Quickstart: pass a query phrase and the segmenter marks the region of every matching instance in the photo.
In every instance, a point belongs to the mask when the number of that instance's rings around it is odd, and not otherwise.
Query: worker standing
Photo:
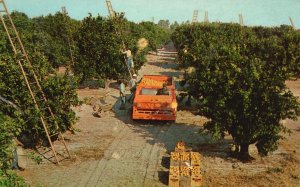
[[[137,79],[137,75],[135,74],[133,74],[133,76],[129,83],[129,86],[131,94],[129,100],[128,98],[129,103],[130,101],[131,103],[134,98],[134,96],[136,89]]]
[[[127,47],[126,47],[125,51],[122,51],[123,54],[126,54],[127,61],[127,65],[130,71],[133,72],[134,65],[133,61],[132,54],[131,50]]]
[[[120,91],[121,104],[120,109],[122,109],[120,110],[125,109],[126,95],[125,93],[126,89],[125,85],[123,80],[119,80],[119,85],[120,83],[119,87]]]
[[[163,87],[162,88],[158,90],[157,95],[169,95],[169,90],[167,86],[167,83],[163,83]]]

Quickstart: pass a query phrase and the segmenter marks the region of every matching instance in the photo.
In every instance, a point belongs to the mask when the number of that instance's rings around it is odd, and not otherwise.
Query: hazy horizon
[[[180,23],[187,20],[191,21],[192,20],[194,9],[199,11],[198,21],[203,21],[205,12],[208,11],[209,17],[209,21],[234,22],[238,23],[239,19],[238,14],[242,14],[244,19],[244,25],[251,25],[276,26],[284,24],[290,25],[289,16],[293,19],[296,27],[300,28],[300,0],[267,0],[263,1],[259,0],[189,0],[175,0],[171,1],[163,0],[153,0],[149,1],[143,0],[111,0],[114,10],[118,12],[125,12],[125,15],[128,20],[136,22],[145,21],[150,21],[154,20],[156,23],[160,20],[170,20],[170,22],[176,21]],[[27,14],[28,16],[33,17],[51,14],[61,10],[61,7],[65,6],[70,16],[75,19],[80,20],[87,16],[89,12],[95,15],[99,14],[107,17],[108,13],[105,0],[88,0],[84,1],[68,0],[29,0],[20,2],[20,0],[6,0],[6,3],[10,11],[16,10]]]

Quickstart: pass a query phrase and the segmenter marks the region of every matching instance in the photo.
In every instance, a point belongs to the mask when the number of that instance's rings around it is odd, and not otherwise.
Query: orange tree
[[[13,173],[9,171],[13,155],[13,146],[12,142],[13,138],[19,139],[27,147],[33,147],[38,144],[43,144],[46,140],[45,132],[41,125],[41,123],[38,119],[40,115],[33,107],[33,102],[30,96],[19,68],[16,63],[16,59],[12,58],[10,54],[0,54],[0,94],[1,98],[0,103],[0,171],[0,186],[27,186],[24,181]],[[68,77],[49,76],[50,72],[48,71],[47,62],[44,58],[39,58],[38,64],[35,60],[34,66],[39,74],[38,74],[41,84],[56,117],[60,130],[63,132],[71,128],[76,119],[75,114],[70,107],[77,104],[77,97],[74,86],[72,86]],[[4,101],[12,102],[14,104],[12,105]],[[31,57],[31,59],[35,59],[36,57]],[[50,129],[51,131],[55,129]]]
[[[139,70],[146,60],[146,55],[149,50],[156,50],[158,47],[163,45],[169,38],[168,32],[161,28],[157,25],[150,22],[143,22],[138,24],[127,20],[123,14],[119,14],[114,18],[107,18],[99,16],[100,15],[93,17],[91,14],[84,19],[75,35],[75,40],[77,48],[76,57],[77,61],[75,64],[75,74],[82,81],[92,78],[103,79],[101,80],[110,79],[115,79],[128,77],[128,71],[124,60],[124,56],[121,52],[126,45],[132,51],[134,60],[135,70]],[[149,46],[143,49],[138,49],[137,43],[140,38],[146,38],[149,42]]]
[[[277,149],[279,140],[283,138],[281,132],[286,132],[287,129],[282,125],[281,121],[288,118],[296,120],[299,113],[299,104],[289,89],[285,86],[285,81],[294,75],[299,65],[299,53],[296,49],[300,47],[299,43],[300,39],[299,35],[289,27],[269,28],[258,27],[254,28],[248,27],[242,27],[236,24],[221,24],[215,23],[209,24],[184,25],[176,29],[173,34],[172,38],[179,53],[179,59],[182,67],[194,67],[195,70],[187,75],[185,80],[188,86],[188,93],[194,97],[197,102],[199,113],[207,117],[210,120],[205,124],[205,128],[209,130],[215,138],[222,138],[227,131],[232,137],[236,145],[238,154],[241,159],[251,159],[248,150],[250,144],[255,144],[260,154],[265,155]]]
[[[124,40],[124,41],[132,51],[134,55],[135,69],[139,70],[142,65],[146,62],[146,54],[150,51],[155,51],[159,48],[160,48],[170,41],[170,31],[160,27],[160,26],[151,22],[146,22],[136,23],[128,21],[125,19],[126,20],[121,20],[121,24],[119,28],[119,29]],[[140,38],[145,38],[148,42],[148,46],[144,49],[142,50],[138,49],[137,42]]]
[[[0,31],[0,48],[1,52],[0,57],[0,96],[6,100],[11,101],[18,109],[15,108],[4,102],[4,100],[0,100],[0,106],[1,120],[12,119],[3,124],[7,127],[2,127],[6,130],[1,132],[0,144],[5,147],[0,151],[4,151],[10,146],[11,138],[14,137],[24,142],[26,146],[34,146],[39,143],[43,143],[45,139],[44,131],[38,119],[40,115],[34,108],[34,105],[29,93],[17,62],[18,57],[14,56],[4,29],[1,26]],[[29,52],[29,56],[42,87],[57,118],[60,130],[63,132],[71,128],[76,119],[75,114],[71,108],[73,105],[77,105],[78,101],[74,85],[71,84],[71,80],[66,76],[63,77],[55,75],[54,71],[47,58],[41,50],[37,50],[37,44],[41,42],[39,36],[42,34],[35,30],[33,26],[32,20],[28,18],[25,14],[15,12],[11,15],[15,21],[15,24],[24,42],[26,48]],[[0,159],[5,158],[9,158],[4,152],[0,152]],[[1,159],[3,167],[6,165]]]
[[[11,168],[11,161],[13,158],[13,150],[11,145],[13,144],[13,138],[20,133],[19,127],[17,125],[16,127],[17,121],[10,117],[0,112],[0,144],[0,186],[15,187],[13,186],[23,187],[27,187],[30,185],[26,184],[25,180],[18,176],[12,171],[8,170]],[[18,113],[18,111],[15,112]]]
[[[67,15],[58,12],[54,14],[55,15],[50,14],[46,16],[42,16],[30,19],[34,27],[29,31],[34,31],[35,35],[32,41],[37,46],[35,50],[43,52],[47,59],[53,67],[58,67],[62,65],[67,66],[72,65],[72,59],[71,55],[75,52],[74,40],[73,36],[80,26],[80,21],[72,19]]]
[[[23,180],[9,170],[11,166],[13,146],[13,139],[16,138],[22,142],[27,146],[33,147],[38,144],[43,144],[46,140],[44,131],[39,120],[40,114],[34,108],[33,102],[26,87],[25,82],[17,62],[18,57],[14,56],[9,42],[3,27],[0,27],[0,116],[0,186],[28,186]],[[44,50],[40,44],[44,43],[43,38],[44,33],[35,28],[34,22],[23,13],[13,12],[11,15],[20,34],[30,58],[41,85],[57,119],[59,127],[62,132],[72,128],[73,124],[76,120],[75,114],[71,108],[73,105],[77,105],[78,101],[74,85],[71,84],[71,80],[66,76],[57,76],[54,71]]]
[[[124,64],[124,59],[120,51],[122,48],[122,40],[120,36],[116,35],[116,24],[109,19],[100,16],[94,17],[90,15],[84,19],[81,26],[78,31],[76,35],[77,39],[76,41],[78,50],[77,53],[77,60],[74,68],[76,76],[79,76],[82,81],[91,78],[97,78],[102,79],[119,77],[122,73],[126,72],[126,67]]]
[[[16,133],[15,137],[28,137],[30,141],[28,146],[33,146],[41,140],[45,139],[44,131],[39,120],[39,113],[34,109],[34,105],[27,88],[24,79],[21,74],[19,66],[16,63],[16,59],[10,57],[10,55],[2,55],[0,57],[0,92],[2,97],[12,102],[18,107],[21,112],[16,113],[16,110],[10,106],[1,102],[0,108],[0,112],[8,116],[17,121],[16,128],[19,132],[19,136]],[[35,60],[34,66],[38,75],[41,85],[57,119],[58,124],[61,131],[65,131],[72,128],[72,126],[76,119],[75,114],[71,108],[74,105],[78,103],[76,91],[69,78],[65,76],[61,77],[56,75],[48,75],[52,72],[48,72],[48,63],[43,58],[39,58],[38,65]],[[35,59],[33,56],[31,59]]]
[[[22,37],[23,42],[27,50],[31,52],[39,52],[43,54],[52,67],[57,67],[61,65],[70,65],[71,57],[70,50],[70,46],[73,53],[76,49],[74,48],[73,35],[80,25],[80,21],[72,19],[67,15],[66,16],[58,12],[53,15],[42,16],[33,18],[29,18],[26,14],[19,12],[12,12],[11,16],[17,29]],[[1,41],[0,37],[0,42],[3,42],[2,49],[1,47],[0,52],[6,52],[11,49],[5,35],[0,35],[6,38]],[[3,17],[7,20],[6,16]]]

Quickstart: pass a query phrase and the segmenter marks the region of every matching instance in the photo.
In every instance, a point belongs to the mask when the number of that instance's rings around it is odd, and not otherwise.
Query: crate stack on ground
[[[170,164],[169,181],[169,187],[177,187],[181,186],[188,187],[198,187],[202,185],[202,178],[200,157],[200,153],[196,152],[191,152],[186,150],[184,142],[178,142],[175,148],[175,152],[171,152]]]

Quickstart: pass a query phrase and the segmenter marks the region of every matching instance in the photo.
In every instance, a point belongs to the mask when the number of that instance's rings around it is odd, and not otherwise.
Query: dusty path
[[[118,91],[115,84],[111,84],[110,88],[106,90],[109,94],[105,101],[115,104],[114,108],[115,114],[109,113],[103,118],[97,118],[92,115],[92,110],[91,106],[82,106],[77,112],[80,119],[75,127],[80,131],[75,135],[67,134],[68,143],[74,156],[73,161],[64,161],[62,166],[55,166],[48,163],[44,163],[38,166],[34,164],[20,174],[26,178],[33,185],[41,184],[45,186],[102,186],[106,187],[111,186],[166,186],[168,178],[168,152],[174,149],[176,142],[182,139],[188,143],[199,142],[204,138],[194,133],[200,130],[203,119],[199,116],[195,116],[188,112],[179,112],[178,123],[174,124],[164,124],[157,122],[146,122],[138,123],[131,120],[129,115],[129,111],[122,111],[118,110],[119,105],[118,96]],[[148,55],[148,63],[139,71],[139,77],[145,74],[166,74],[174,76],[178,78],[182,73],[175,70],[174,58],[170,58],[165,56]],[[101,95],[102,90],[79,90],[79,96],[81,97]]]
[[[257,159],[251,163],[244,164],[227,156],[228,147],[231,142],[230,137],[226,137],[226,141],[220,142],[214,142],[207,136],[198,133],[206,119],[186,111],[179,111],[176,122],[172,124],[165,124],[150,122],[133,122],[128,115],[129,111],[118,111],[119,103],[117,86],[112,82],[107,90],[78,90],[79,97],[96,96],[108,91],[107,102],[114,104],[114,112],[108,113],[102,118],[93,117],[92,106],[83,106],[76,111],[80,119],[75,127],[79,130],[75,135],[66,134],[73,157],[71,161],[64,161],[60,167],[46,162],[39,165],[33,164],[20,174],[33,185],[72,187],[76,186],[80,187],[101,186],[105,187],[114,186],[143,187],[166,186],[168,180],[169,152],[173,150],[177,141],[184,140],[191,150],[199,151],[203,156],[204,186],[300,186],[300,127],[299,122],[286,121],[286,126],[292,130],[293,134],[280,143],[279,150],[267,157],[262,159],[258,156],[255,148],[251,147],[251,154]],[[139,77],[146,74],[164,74],[171,75],[180,80],[183,73],[177,70],[173,59],[165,56],[148,55],[148,62],[139,72]],[[298,95],[300,88],[300,81],[286,83]]]

